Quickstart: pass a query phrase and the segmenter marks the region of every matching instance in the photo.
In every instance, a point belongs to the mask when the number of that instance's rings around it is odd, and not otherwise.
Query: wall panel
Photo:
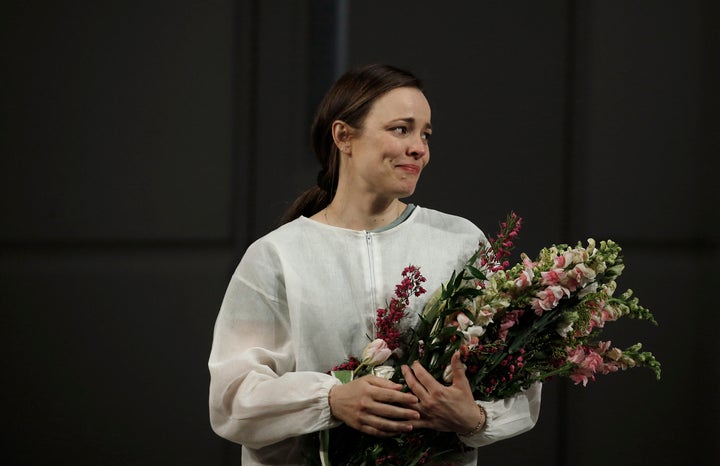
[[[574,198],[580,229],[598,234],[657,240],[696,238],[707,214],[697,201],[701,198],[704,152],[702,127],[700,120],[704,97],[702,75],[706,60],[701,2],[687,2],[680,8],[677,2],[587,2],[581,10],[583,26],[577,30],[583,45],[578,61],[581,67],[578,83],[577,142],[581,158],[576,176],[581,180],[583,194]]]
[[[17,464],[139,465],[144,464],[238,464],[238,458],[209,427],[207,404],[207,364],[214,321],[234,262],[233,238],[245,239],[232,220],[245,212],[244,193],[237,186],[248,156],[237,157],[236,121],[245,121],[235,97],[235,87],[249,86],[245,75],[234,71],[249,54],[236,52],[250,44],[237,33],[235,2],[83,2],[70,4],[6,1],[0,25],[3,78],[0,119],[0,281],[6,377],[2,387],[6,462]]]
[[[704,272],[718,252],[717,213],[707,206],[717,204],[717,189],[713,195],[705,174],[710,169],[712,122],[702,112],[718,87],[708,85],[709,54],[718,52],[707,40],[707,8],[704,2],[584,2],[578,4],[578,33],[576,123],[574,176],[584,186],[572,203],[577,214],[570,228],[580,237],[612,238],[624,246],[627,266],[620,290],[631,287],[644,305],[653,310],[660,325],[657,329],[640,322],[625,322],[618,329],[610,325],[606,337],[622,347],[641,341],[663,361],[663,379],[657,383],[651,374],[639,372],[600,379],[592,389],[569,391],[567,426],[568,464],[705,464],[713,458],[710,446],[718,428],[703,412],[718,412],[715,397],[695,396],[705,391],[705,380],[717,380],[719,374],[714,365],[707,366],[698,356],[706,353],[717,318],[706,312],[710,279]],[[604,435],[613,448],[600,447],[598,435]],[[671,417],[662,412],[669,405],[674,408]]]
[[[11,2],[2,18],[2,54],[5,68],[0,95],[3,105],[0,147],[0,215],[3,219],[0,240],[14,241],[187,239],[191,238],[228,239],[231,190],[229,174],[232,106],[233,26],[232,1],[208,3],[184,2],[153,2],[145,8],[129,2],[75,3],[39,2]]]
[[[11,464],[51,464],[50,459],[60,456],[63,463],[132,465],[149,464],[221,464],[225,443],[210,430],[207,407],[207,359],[214,320],[223,295],[230,260],[223,249],[178,250],[173,248],[163,251],[125,249],[102,251],[18,251],[0,256],[0,282],[2,286],[4,369],[8,375],[3,384],[3,412],[7,414],[2,433],[10,450],[5,450]]]

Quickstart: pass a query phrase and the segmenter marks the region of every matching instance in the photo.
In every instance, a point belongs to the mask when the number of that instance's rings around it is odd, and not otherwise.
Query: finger
[[[410,390],[417,396],[418,400],[422,400],[422,399],[427,397],[429,393],[421,382],[417,379],[413,370],[407,365],[403,365],[401,368],[403,374],[406,382]]]
[[[413,424],[410,422],[403,422],[395,421],[376,416],[366,418],[364,423],[361,424],[359,430],[368,434],[381,437],[389,437],[397,435],[404,432],[409,432],[413,430]]]
[[[386,420],[403,421],[408,421],[420,419],[420,414],[417,410],[404,406],[399,406],[395,404],[377,403],[377,402],[368,407],[368,411],[373,415],[378,416]],[[408,406],[416,406],[420,403],[414,402],[416,403],[408,404]]]
[[[429,394],[430,393],[442,387],[442,385],[421,365],[419,361],[415,361],[412,365],[412,370],[415,376]]]
[[[436,425],[430,420],[424,418],[420,418],[420,419],[410,422],[413,428],[413,430],[422,429],[432,429],[436,428]]]
[[[402,391],[405,386],[380,377],[370,375],[367,375],[355,380],[364,382],[368,386],[376,393],[382,394],[382,398],[377,398],[382,401],[389,402],[393,402],[412,403],[417,400],[415,396],[409,393]]]
[[[371,397],[374,402],[383,405],[390,406],[401,405],[405,407],[416,405],[419,401],[418,397],[412,393],[401,392],[393,390],[381,389],[377,389],[372,392]]]
[[[453,374],[452,385],[464,385],[469,384],[466,375],[466,366],[461,360],[460,352],[456,351],[453,355],[451,359],[451,369]]]
[[[379,387],[395,390],[400,390],[403,386],[390,380],[372,375],[367,375],[362,378],[372,385]]]
[[[369,407],[382,416],[390,418],[405,419],[416,419],[418,415],[415,410],[408,407],[417,405],[419,402],[417,396],[410,392],[400,391],[404,386],[391,382],[385,379],[372,376],[367,376],[365,379],[371,388],[369,394],[372,401]]]

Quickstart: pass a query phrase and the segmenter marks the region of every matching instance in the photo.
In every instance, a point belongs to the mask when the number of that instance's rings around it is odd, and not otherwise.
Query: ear
[[[334,142],[341,153],[351,154],[351,148],[350,141],[352,132],[352,128],[348,124],[341,120],[335,120],[332,125],[332,134]]]

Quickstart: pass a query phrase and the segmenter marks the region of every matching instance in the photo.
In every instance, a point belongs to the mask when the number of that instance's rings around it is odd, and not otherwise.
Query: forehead
[[[385,120],[413,118],[423,124],[430,124],[431,110],[429,104],[425,96],[419,89],[410,87],[404,87],[391,90],[378,98],[373,104],[367,116],[368,119],[378,119]]]

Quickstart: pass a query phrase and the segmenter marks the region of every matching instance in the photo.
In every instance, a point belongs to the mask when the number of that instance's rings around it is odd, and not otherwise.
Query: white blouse
[[[331,416],[327,398],[330,388],[340,382],[326,372],[352,355],[360,356],[373,332],[376,310],[387,305],[401,279],[401,271],[410,264],[418,266],[425,277],[427,293],[411,301],[407,325],[412,325],[429,297],[455,270],[459,270],[485,237],[477,227],[467,220],[417,206],[405,221],[389,229],[376,232],[351,230],[330,226],[301,217],[264,236],[249,247],[232,277],[217,318],[209,364],[211,378],[209,399],[211,425],[218,435],[243,445],[243,465],[299,465],[303,463],[302,436],[339,425],[340,421]],[[539,414],[541,389],[538,383],[522,394],[495,402],[479,402],[487,412],[487,426],[475,436],[461,438],[470,447],[478,447],[525,432],[534,426]],[[477,453],[472,449],[465,464],[476,465]]]

